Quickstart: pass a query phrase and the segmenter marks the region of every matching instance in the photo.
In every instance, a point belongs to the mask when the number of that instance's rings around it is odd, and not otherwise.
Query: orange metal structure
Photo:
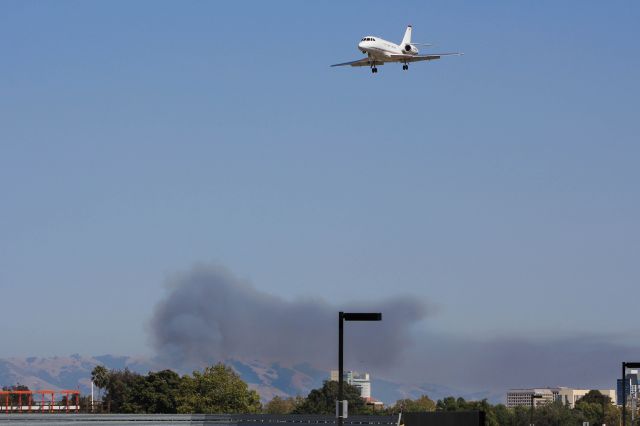
[[[33,391],[33,392],[41,395],[40,412],[45,412],[45,407],[47,407],[49,412],[53,412],[53,406],[55,402],[55,391],[51,390],[36,390],[38,391]],[[44,400],[46,395],[50,395],[50,400],[48,401]]]
[[[65,412],[69,413],[69,399],[70,401],[72,395],[76,396],[75,397],[75,410],[76,414],[78,412],[79,402],[79,398],[80,392],[76,390],[62,390],[58,392],[67,397],[65,399],[66,403]]]
[[[73,409],[77,414],[79,406],[79,398],[80,392],[77,390],[63,390],[59,391],[49,390],[36,390],[32,391],[20,390],[0,390],[0,412],[3,411],[7,414],[16,411],[21,414],[26,410],[22,403],[27,401],[26,412],[33,412],[33,408],[37,406],[39,412],[54,412],[54,407],[61,407],[56,404],[56,393],[66,397],[65,412],[69,412],[70,405],[69,400],[75,395],[75,405]],[[17,395],[18,401],[18,405],[14,408],[12,395]],[[39,398],[34,398],[34,395],[39,395]],[[23,400],[23,396],[26,397],[26,401]],[[4,401],[4,407],[1,406]]]

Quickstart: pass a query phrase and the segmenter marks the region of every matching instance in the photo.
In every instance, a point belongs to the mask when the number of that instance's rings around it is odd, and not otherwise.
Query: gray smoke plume
[[[317,366],[334,367],[337,350],[337,315],[339,311],[383,311],[383,321],[375,323],[349,323],[345,328],[345,361],[356,367],[359,363],[382,368],[392,363],[411,342],[411,326],[426,317],[428,309],[425,304],[410,298],[396,298],[366,305],[351,304],[334,306],[321,299],[307,299],[291,301],[260,291],[220,267],[198,266],[170,281],[170,292],[156,307],[151,321],[152,341],[161,359],[174,365],[188,366],[201,365],[228,358],[269,360],[284,363],[310,363]]]
[[[627,337],[628,344],[616,343],[623,335],[578,335],[562,338],[535,339],[523,337],[513,337],[466,339],[454,336],[425,334],[403,361],[390,374],[394,379],[410,383],[422,380],[437,383],[445,383],[450,386],[469,391],[485,390],[499,393],[501,399],[508,388],[564,386],[586,389],[614,389],[618,377],[621,361],[640,358],[640,346],[636,335]]]

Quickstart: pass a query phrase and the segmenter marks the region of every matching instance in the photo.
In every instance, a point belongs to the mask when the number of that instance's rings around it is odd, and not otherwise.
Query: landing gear
[[[375,66],[371,68],[372,73],[377,73],[378,70],[377,67],[375,67]]]
[[[408,68],[408,64],[403,64],[403,65],[402,69],[404,70],[408,70],[409,66]]]

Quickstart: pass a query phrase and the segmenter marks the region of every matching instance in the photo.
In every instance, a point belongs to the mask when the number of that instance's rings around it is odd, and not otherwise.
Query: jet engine
[[[418,53],[418,49],[414,46],[410,44],[406,44],[403,49],[404,52],[407,53],[416,54]]]

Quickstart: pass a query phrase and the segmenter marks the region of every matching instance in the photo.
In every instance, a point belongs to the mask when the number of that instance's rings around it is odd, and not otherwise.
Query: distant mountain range
[[[108,355],[94,356],[83,356],[75,354],[62,357],[44,357],[8,358],[0,359],[0,386],[9,386],[19,384],[27,385],[31,389],[79,389],[84,393],[90,392],[90,374],[95,365],[103,365],[110,369],[127,369],[144,374],[159,369],[150,358]],[[306,396],[311,389],[322,386],[322,382],[328,378],[329,373],[306,364],[284,366],[277,363],[267,363],[256,360],[252,361],[231,359],[224,362],[234,368],[239,375],[254,389],[258,391],[263,401],[268,401],[277,395],[283,397],[299,395]],[[445,386],[434,384],[407,385],[377,378],[372,379],[372,396],[388,404],[403,398],[416,398],[425,394],[434,400],[441,399],[447,396],[461,396],[467,399],[479,399],[486,398],[493,402],[500,402],[502,395],[492,395],[487,392],[467,393]]]

